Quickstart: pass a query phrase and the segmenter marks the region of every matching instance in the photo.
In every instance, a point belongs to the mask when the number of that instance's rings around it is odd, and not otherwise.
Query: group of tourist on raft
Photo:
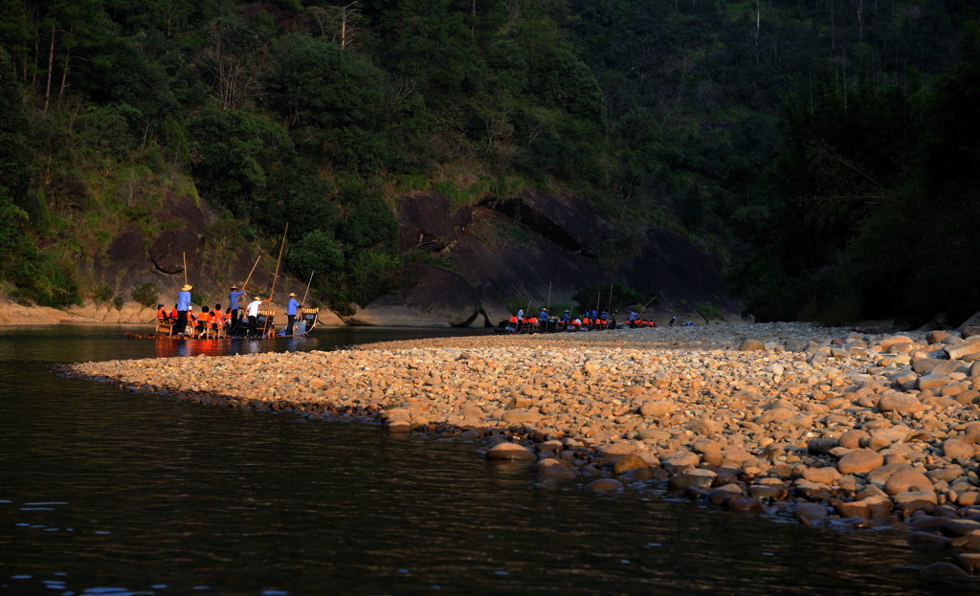
[[[270,302],[271,298],[266,298],[259,294],[255,294],[245,308],[245,317],[239,317],[239,303],[246,290],[241,289],[244,284],[231,285],[228,298],[228,307],[222,310],[222,304],[215,304],[213,309],[206,305],[202,306],[200,314],[195,313],[191,300],[192,285],[186,283],[177,294],[177,302],[169,312],[162,303],[157,305],[157,322],[171,325],[171,336],[185,337],[192,334],[200,336],[211,333],[216,336],[261,337],[266,325],[271,322],[265,319],[267,315],[260,312],[262,304]],[[295,320],[301,306],[294,293],[290,293],[286,312],[288,325],[278,334],[289,336],[294,335]]]
[[[537,315],[526,316],[525,310],[521,307],[502,327],[502,331],[510,333],[535,333],[614,329],[619,327],[614,313],[611,317],[607,311],[587,310],[579,316],[573,317],[569,310],[565,310],[560,317],[549,317],[548,308],[541,308]],[[629,318],[623,326],[631,328],[650,327],[658,326],[654,320],[641,317],[637,311],[630,311]],[[671,319],[671,327],[677,318]]]

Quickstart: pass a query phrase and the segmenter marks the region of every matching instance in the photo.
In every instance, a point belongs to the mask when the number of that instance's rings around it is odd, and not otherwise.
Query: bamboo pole
[[[283,251],[287,233],[288,229],[288,221],[284,230],[283,239],[282,239],[275,272],[274,277],[273,283],[269,298],[271,303],[274,296],[278,275],[280,268]]]
[[[287,233],[288,231],[288,221],[284,230],[283,238],[281,242],[273,283],[269,297],[269,302],[271,305],[274,295],[281,263],[282,256]],[[268,333],[268,325],[269,321],[267,316],[263,330],[263,337]]]
[[[245,281],[240,289],[244,291],[261,258],[261,253],[253,265],[253,266]]]
[[[311,272],[311,275],[305,290],[301,304],[305,304],[309,289],[310,289],[311,284],[314,273],[315,272]]]
[[[186,261],[186,252],[182,252],[183,258],[183,268],[185,286],[188,282],[187,268]]]

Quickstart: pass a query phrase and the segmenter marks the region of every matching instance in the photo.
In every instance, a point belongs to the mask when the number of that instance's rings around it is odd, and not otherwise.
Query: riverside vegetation
[[[794,518],[806,524],[859,528],[896,519],[907,520],[912,542],[942,547],[953,562],[934,563],[924,571],[944,575],[967,575],[980,569],[980,479],[976,473],[980,441],[980,335],[940,331],[883,335],[797,324],[760,324],[621,330],[599,333],[441,338],[377,344],[326,352],[80,363],[69,366],[68,373],[118,384],[132,390],[154,392],[215,405],[290,413],[311,419],[362,418],[379,420],[392,432],[436,433],[479,442],[488,460],[525,463],[545,481],[575,481],[598,493],[676,491],[730,509]]]
[[[952,325],[977,311],[980,268],[975,267],[980,118],[974,102],[980,83],[980,5],[970,0],[935,0],[762,2],[750,0],[460,0],[368,2],[297,0],[175,2],[156,0],[3,0],[0,11],[0,290],[20,300],[61,307],[89,298],[127,299],[141,283],[180,278],[183,252],[197,284],[227,272],[218,289],[244,275],[262,244],[273,247],[288,220],[291,236],[283,267],[298,280],[317,272],[311,293],[344,314],[411,283],[413,263],[452,272],[454,236],[434,242],[399,221],[399,199],[420,195],[443,201],[437,221],[455,222],[459,212],[526,193],[581,197],[598,246],[579,251],[602,276],[585,275],[601,287],[628,279],[615,272],[641,253],[650,231],[665,226],[719,257],[757,320],[897,318],[920,325],[943,309]],[[548,260],[528,264],[527,280],[502,289],[524,305],[529,284],[544,300],[551,277],[573,273]],[[537,238],[527,219],[484,231],[522,241]],[[663,287],[638,288],[652,299]]]

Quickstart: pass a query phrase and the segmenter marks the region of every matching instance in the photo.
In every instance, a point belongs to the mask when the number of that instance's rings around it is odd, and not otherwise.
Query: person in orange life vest
[[[194,317],[194,322],[198,333],[202,333],[206,330],[207,326],[210,322],[210,313],[209,308],[206,304],[202,309],[201,315]]]
[[[177,314],[176,303],[173,308],[170,312],[169,316],[172,321],[176,322],[177,318]]]
[[[225,322],[220,303],[215,305],[214,309],[211,312],[211,316],[210,320],[211,328],[216,331],[220,331],[224,326]]]
[[[171,321],[170,316],[163,304],[158,304],[157,309],[157,319],[161,322],[167,323]]]

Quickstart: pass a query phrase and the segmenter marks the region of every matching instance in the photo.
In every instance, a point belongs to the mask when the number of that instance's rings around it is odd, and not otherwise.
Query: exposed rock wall
[[[472,207],[453,210],[446,198],[430,193],[402,197],[398,203],[401,249],[427,250],[449,263],[450,270],[431,267],[417,269],[416,285],[398,294],[381,298],[356,317],[356,322],[379,321],[390,315],[409,325],[411,311],[422,324],[458,325],[469,320],[471,325],[494,324],[509,317],[514,304],[537,308],[547,303],[568,303],[580,289],[599,284],[621,283],[648,295],[660,294],[660,308],[679,308],[690,312],[697,303],[711,303],[726,311],[737,312],[738,304],[725,289],[720,263],[676,233],[655,226],[648,229],[642,246],[635,247],[635,258],[613,269],[603,266],[599,257],[604,242],[614,231],[611,225],[598,216],[592,204],[582,197],[558,197],[539,193],[528,192],[506,199],[489,197]]]

